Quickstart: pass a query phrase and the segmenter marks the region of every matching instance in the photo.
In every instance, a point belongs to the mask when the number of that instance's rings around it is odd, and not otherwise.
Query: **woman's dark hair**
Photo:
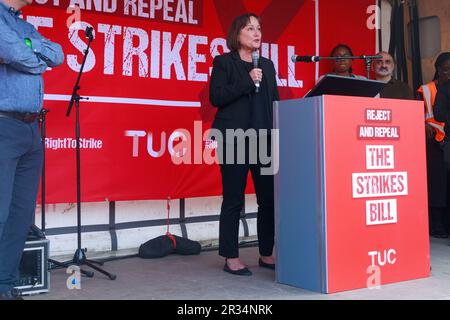
[[[341,44],[339,44],[335,47],[333,49],[330,55],[330,56],[334,56],[334,55],[338,49],[343,48],[347,49],[352,57],[353,55],[352,49],[348,46],[348,45],[340,43]]]
[[[341,48],[343,48],[348,50],[351,56],[353,56],[353,52],[351,48],[348,45],[341,43],[332,49],[330,56],[333,57],[337,50]],[[349,73],[351,74],[353,71],[352,67],[349,68]]]
[[[435,65],[435,75],[433,79],[435,81],[439,79],[439,71],[438,69],[442,67],[442,66],[446,61],[450,60],[450,52],[445,52],[441,54],[440,54],[436,60]]]
[[[261,21],[260,19],[256,14],[252,13],[247,13],[237,17],[234,19],[228,32],[227,39],[227,45],[230,50],[233,51],[240,49],[241,45],[239,42],[239,34],[242,29],[245,28],[250,21],[250,18],[253,17],[257,19],[261,26]]]

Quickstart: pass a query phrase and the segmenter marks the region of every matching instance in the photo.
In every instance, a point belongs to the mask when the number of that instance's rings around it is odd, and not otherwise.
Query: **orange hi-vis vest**
[[[425,106],[425,123],[433,127],[435,131],[435,140],[439,142],[443,141],[445,137],[445,133],[444,129],[445,123],[436,121],[434,118],[433,108],[435,101],[437,93],[437,87],[435,82],[431,82],[422,86],[418,89],[418,93],[422,94]]]

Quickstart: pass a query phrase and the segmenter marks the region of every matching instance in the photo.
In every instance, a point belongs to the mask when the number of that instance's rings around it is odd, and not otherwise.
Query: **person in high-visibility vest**
[[[436,119],[434,107],[439,86],[444,85],[448,80],[449,74],[445,72],[445,68],[450,66],[450,53],[443,53],[436,59],[435,66],[436,72],[433,81],[420,87],[418,91],[418,96],[424,101],[425,107],[425,113],[427,152],[428,195],[429,213],[430,235],[439,238],[448,238],[448,208],[449,210],[448,195],[450,192],[448,185],[449,182],[447,165],[444,159],[443,147],[445,143],[446,132],[444,128],[446,124],[442,121],[442,118]]]
[[[440,55],[441,58],[438,65],[437,76],[438,77],[436,98],[433,106],[433,110],[437,121],[442,121],[445,125],[445,136],[450,136],[450,123],[448,118],[449,114],[449,95],[450,79],[450,52],[447,52]],[[448,139],[445,139],[444,145],[448,145],[447,144]],[[450,158],[446,158],[446,162],[450,162]],[[448,149],[444,148],[444,152]]]

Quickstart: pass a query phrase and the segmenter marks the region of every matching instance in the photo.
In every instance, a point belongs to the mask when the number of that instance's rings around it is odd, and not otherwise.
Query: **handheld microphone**
[[[252,52],[252,58],[253,66],[254,68],[258,68],[259,58],[259,52],[260,51],[256,50]],[[260,83],[261,82],[257,81],[255,83],[256,88],[255,92],[258,93],[259,93]]]
[[[299,62],[304,62],[308,63],[321,61],[319,56],[303,56],[293,55],[291,58],[291,59],[294,63]]]

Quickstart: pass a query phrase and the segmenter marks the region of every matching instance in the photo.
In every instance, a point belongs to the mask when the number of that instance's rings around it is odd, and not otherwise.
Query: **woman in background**
[[[340,59],[338,60],[333,60],[332,64],[333,70],[332,74],[340,76],[356,78],[361,79],[366,79],[366,77],[353,74],[352,63],[352,59]],[[349,46],[344,44],[338,44],[332,51],[330,55],[332,57],[346,57],[353,56],[353,52]]]

